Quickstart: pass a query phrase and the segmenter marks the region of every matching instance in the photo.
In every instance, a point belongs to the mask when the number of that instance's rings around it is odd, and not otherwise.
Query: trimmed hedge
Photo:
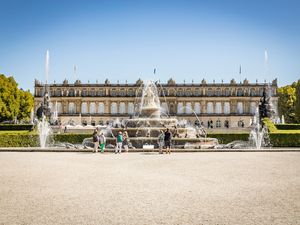
[[[34,126],[30,124],[0,124],[0,130],[26,130],[30,131],[34,129],[33,128]]]
[[[54,134],[53,137],[56,143],[57,142],[66,142],[74,144],[78,144],[83,142],[82,141],[86,138],[90,138],[93,136],[90,134],[79,134],[69,133],[66,133],[62,134]]]
[[[273,147],[300,147],[300,133],[269,133],[269,138],[270,136],[271,143]]]
[[[275,125],[278,130],[300,130],[300,124],[277,124]]]
[[[296,130],[285,130],[277,129],[277,126],[273,124],[271,120],[267,118],[264,118],[263,121],[264,124],[268,127],[270,140],[273,147],[300,147],[300,128],[299,130],[299,134]],[[292,132],[292,131],[296,131],[297,132]]]
[[[31,132],[27,132],[29,133],[6,133],[0,134],[0,147],[38,147],[39,145],[39,136],[38,134]]]
[[[218,139],[219,144],[227,144],[234,141],[239,140],[243,141],[247,141],[249,137],[249,134],[247,133],[212,133],[207,135],[209,136],[207,137],[214,138]]]

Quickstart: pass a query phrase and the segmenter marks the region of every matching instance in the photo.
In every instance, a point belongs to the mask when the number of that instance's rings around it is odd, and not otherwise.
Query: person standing
[[[165,137],[163,130],[160,130],[160,132],[158,138],[159,152],[159,154],[163,154],[164,140],[164,135]]]
[[[106,143],[106,138],[104,134],[102,132],[99,138],[100,145],[101,153],[104,153],[104,151]]]
[[[120,153],[121,153],[122,149],[123,140],[123,136],[121,131],[119,131],[117,136],[116,139],[116,147],[115,154]]]
[[[171,146],[171,143],[172,135],[168,128],[167,128],[166,132],[164,134],[164,142],[166,150],[166,154],[171,153],[171,148],[170,150]]]
[[[128,153],[128,143],[129,145],[128,141],[129,142],[128,138],[128,134],[126,130],[123,132],[123,146],[126,152]]]
[[[96,153],[98,152],[99,143],[99,139],[98,135],[97,130],[94,130],[93,137],[94,147],[93,152]]]

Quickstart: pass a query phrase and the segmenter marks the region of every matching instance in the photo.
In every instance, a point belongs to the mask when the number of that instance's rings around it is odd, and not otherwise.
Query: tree
[[[18,85],[14,79],[13,77],[6,77],[5,75],[1,74],[0,75],[0,122],[7,120],[11,121],[15,119],[21,120],[24,119],[29,118],[31,109],[33,108],[33,97],[29,91],[25,91],[18,89]]]
[[[295,104],[296,98],[295,91],[296,91],[294,87],[290,85],[288,85],[277,89],[278,97],[279,97],[278,102],[278,106],[279,116],[284,115],[286,123],[295,123]]]
[[[296,98],[295,105],[295,121],[298,123],[300,123],[300,78],[298,81],[293,83],[293,85],[295,88],[295,94]]]
[[[296,83],[295,81],[292,85],[288,85],[280,88],[279,87],[277,91],[279,99],[278,102],[278,107],[279,115],[284,115],[286,123],[300,123],[300,78]]]

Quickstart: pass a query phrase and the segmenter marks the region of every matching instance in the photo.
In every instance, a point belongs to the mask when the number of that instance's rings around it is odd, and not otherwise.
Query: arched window
[[[110,90],[110,95],[113,96],[117,96],[117,90],[113,88],[113,89]]]
[[[213,114],[214,112],[213,102],[208,102],[207,105],[207,113],[209,114]]]
[[[83,126],[86,126],[87,125],[87,121],[85,120],[83,120],[82,123]]]
[[[188,96],[192,96],[192,92],[190,88],[189,88],[185,90],[185,96],[190,97]]]
[[[124,102],[121,102],[119,106],[119,113],[121,114],[125,114],[126,112],[126,107]]]
[[[217,114],[221,114],[222,112],[222,107],[221,102],[216,102],[215,113]]]
[[[128,96],[132,96],[130,97],[135,96],[135,93],[133,89],[131,88],[130,88],[127,93],[128,93]]]
[[[128,113],[129,115],[133,115],[134,113],[134,104],[131,102],[129,102],[128,105]]]
[[[242,88],[238,88],[237,92],[237,96],[244,96],[244,92]]]
[[[98,113],[100,114],[104,114],[105,111],[104,104],[103,102],[99,102],[98,107]]]
[[[178,96],[183,96],[184,94],[183,89],[181,87],[179,90],[178,88],[177,95]]]
[[[239,120],[238,123],[238,127],[244,128],[244,124],[245,125],[243,120]]]
[[[225,128],[229,128],[229,120],[225,120],[224,122],[224,126]]]
[[[230,103],[229,102],[225,102],[224,105],[224,114],[230,114]]]
[[[56,89],[55,93],[55,97],[56,95],[57,97],[61,96],[61,89]]]
[[[74,89],[70,89],[68,95],[70,97],[74,97],[75,96],[74,93]]]
[[[97,92],[97,96],[105,96],[105,90],[103,89],[99,89]]]
[[[201,96],[201,93],[199,88],[196,88],[194,94],[196,96]]]
[[[90,114],[95,114],[96,112],[96,107],[95,102],[91,102],[90,105],[90,109],[89,110]]]
[[[168,114],[169,110],[168,111],[168,106],[166,102],[162,102],[161,105],[161,109],[164,114]]]
[[[230,90],[231,89],[227,88],[225,90],[225,96],[230,96],[231,94]]]
[[[61,102],[57,102],[57,111],[58,113],[62,113],[62,103]]]
[[[237,113],[239,114],[243,114],[243,103],[242,102],[238,102],[237,105]]]
[[[222,89],[218,88],[217,87],[215,95],[217,96],[221,96],[222,94],[221,90]]]
[[[251,88],[250,91],[250,96],[256,96],[256,92],[254,88]]]
[[[183,103],[181,102],[180,101],[177,105],[177,113],[179,114],[183,114]]]
[[[89,95],[92,96],[96,96],[96,92],[95,89],[91,89],[89,92]]]
[[[256,102],[251,102],[250,105],[250,112],[253,116],[256,112],[256,107],[257,109]]]
[[[194,105],[194,110],[196,114],[200,114],[201,113],[201,109],[199,101],[198,103],[197,101]]]
[[[87,90],[85,89],[83,89],[81,94],[83,97],[87,96]]]
[[[207,96],[213,96],[213,89],[211,88],[210,87],[207,91]]]
[[[69,102],[68,111],[71,115],[72,114],[76,113],[75,104],[74,102]]]
[[[126,94],[126,92],[124,88],[121,88],[119,92],[120,97],[121,96],[125,96]]]
[[[187,102],[186,105],[186,109],[185,107],[186,111],[185,109],[186,114],[191,114],[193,109],[192,108],[191,102]]]
[[[82,114],[86,114],[87,112],[87,103],[85,102],[83,102],[81,106],[81,112]]]
[[[112,102],[111,105],[111,114],[117,114],[118,112],[117,103],[116,102]]]

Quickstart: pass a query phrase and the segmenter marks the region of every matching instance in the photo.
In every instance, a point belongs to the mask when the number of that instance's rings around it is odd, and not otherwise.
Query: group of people
[[[119,131],[116,137],[116,144],[115,153],[121,153],[123,147],[125,150],[125,152],[128,152],[129,146],[128,148],[129,143],[129,139],[127,131],[124,131],[123,133],[120,131]],[[103,132],[101,132],[100,136],[98,133],[98,129],[97,127],[94,131],[93,136],[94,149],[93,150],[94,154],[98,152],[99,145],[100,147],[101,153],[104,153],[105,148],[106,144],[106,138]]]
[[[171,144],[172,134],[168,128],[167,128],[165,132],[161,130],[158,137],[159,153],[163,155],[163,150],[165,147],[166,151],[166,155],[171,153]],[[115,139],[116,143],[115,152],[115,154],[121,154],[123,147],[126,153],[129,149],[129,138],[128,134],[126,130],[122,131],[119,131]],[[106,144],[106,138],[103,132],[101,132],[99,136],[98,132],[98,128],[94,130],[93,137],[94,148],[92,152],[97,153],[98,151],[99,145],[100,147],[101,153],[104,153],[105,148]]]
[[[128,152],[129,139],[127,131],[126,130],[122,133],[123,132],[119,131],[116,137],[116,143],[115,154],[119,153],[119,155],[122,151],[122,147],[124,148],[125,152]]]
[[[161,130],[159,135],[158,137],[159,153],[162,154],[163,154],[163,148],[167,149],[166,150],[166,154],[170,154],[171,152],[171,144],[172,134],[168,128],[167,129],[165,132],[162,130]]]
[[[93,152],[96,153],[98,152],[99,145],[100,147],[101,153],[104,153],[105,148],[106,144],[106,138],[103,132],[102,131],[100,135],[98,135],[98,129],[95,129],[93,135],[94,148]]]

